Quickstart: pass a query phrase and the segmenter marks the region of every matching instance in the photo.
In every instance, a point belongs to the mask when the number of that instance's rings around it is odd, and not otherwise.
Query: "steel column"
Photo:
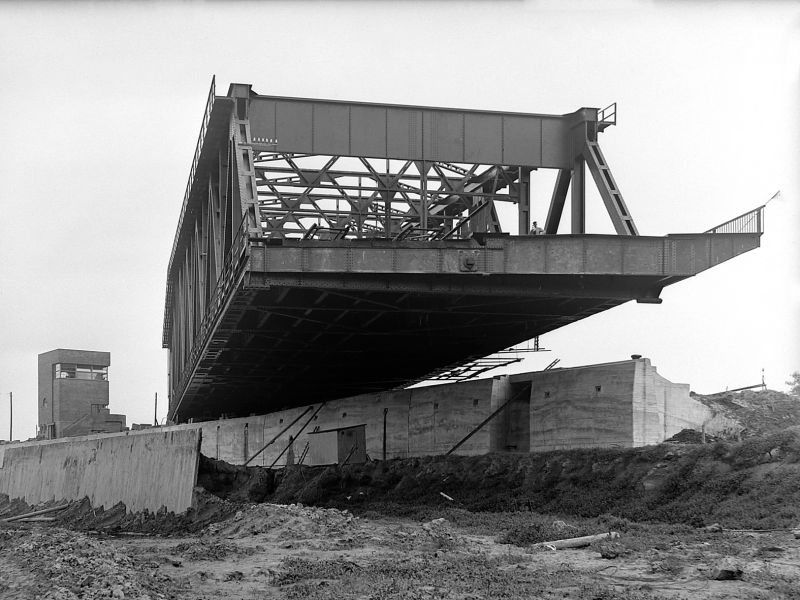
[[[582,156],[577,156],[574,161],[571,180],[571,232],[574,234],[581,234],[585,233],[585,162]]]

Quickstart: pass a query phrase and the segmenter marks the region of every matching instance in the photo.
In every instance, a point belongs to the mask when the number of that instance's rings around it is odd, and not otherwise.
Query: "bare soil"
[[[690,431],[661,446],[628,450],[585,450],[543,454],[431,457],[322,468],[294,467],[281,471],[238,467],[203,458],[194,508],[179,517],[167,512],[128,514],[122,504],[104,510],[79,501],[39,522],[0,522],[0,599],[59,599],[132,598],[141,600],[248,599],[276,598],[390,600],[410,599],[545,598],[583,598],[599,600],[800,598],[800,542],[791,531],[800,525],[800,418],[799,408],[784,398],[734,396],[730,410],[757,415],[742,442],[720,440],[700,445]],[[549,550],[540,542],[614,531],[621,537],[573,550]],[[0,519],[36,509],[0,496]]]
[[[246,506],[226,520],[212,524],[195,533],[169,537],[76,531],[57,527],[19,526],[0,529],[0,597],[12,599],[137,598],[141,600],[235,598],[373,599],[566,598],[618,599],[795,598],[800,594],[800,541],[788,532],[744,533],[699,530],[684,526],[630,523],[619,520],[562,520],[535,513],[477,513],[451,508],[440,520],[421,522],[406,518],[374,516],[357,517],[347,511],[290,505],[259,504]],[[530,545],[543,532],[568,537],[588,531],[603,531],[611,527],[622,529],[620,539],[581,549],[553,551]],[[725,558],[742,570],[740,579],[718,581],[713,577]],[[617,558],[601,558],[611,549]]]

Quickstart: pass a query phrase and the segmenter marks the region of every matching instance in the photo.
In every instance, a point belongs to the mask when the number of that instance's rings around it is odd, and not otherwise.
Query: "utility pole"
[[[9,392],[9,410],[10,414],[9,421],[9,442],[13,441],[13,392]]]
[[[157,415],[158,401],[158,396],[156,391],[155,396],[154,419],[154,426],[158,425]]]

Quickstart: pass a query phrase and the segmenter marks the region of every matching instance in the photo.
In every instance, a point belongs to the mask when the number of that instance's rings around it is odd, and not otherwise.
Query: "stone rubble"
[[[138,565],[129,557],[114,550],[112,546],[79,532],[55,528],[36,528],[25,531],[24,537],[15,529],[0,530],[0,557],[13,563],[30,577],[20,582],[6,582],[0,579],[0,597],[35,597],[44,600],[93,600],[103,598],[138,600],[163,600],[167,597],[155,591],[152,581],[141,573]]]

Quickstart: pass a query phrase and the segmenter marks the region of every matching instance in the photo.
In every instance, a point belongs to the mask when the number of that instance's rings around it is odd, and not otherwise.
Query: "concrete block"
[[[79,500],[87,496],[94,506],[108,508],[123,501],[129,511],[156,510],[164,507],[179,514],[191,507],[193,490],[197,479],[201,430],[196,427],[173,430],[149,430],[116,434],[106,434],[8,445],[3,447],[0,466],[0,492],[32,504],[56,500]]]

